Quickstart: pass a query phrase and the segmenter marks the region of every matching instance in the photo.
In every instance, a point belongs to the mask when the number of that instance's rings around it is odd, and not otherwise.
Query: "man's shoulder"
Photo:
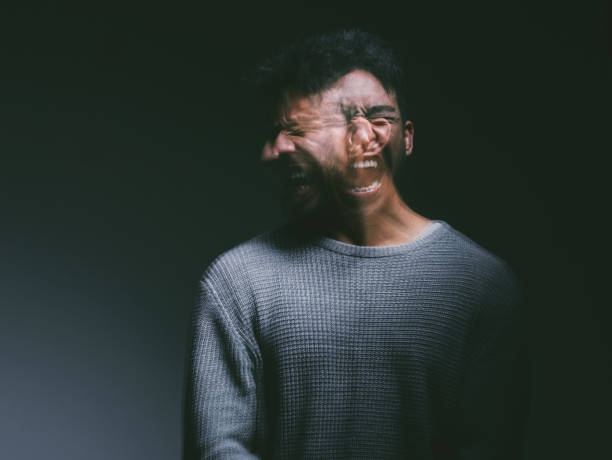
[[[507,263],[501,258],[489,250],[485,248],[462,232],[448,224],[446,224],[445,241],[447,245],[454,247],[455,253],[463,257],[478,259],[484,264],[492,266],[503,266],[507,267]]]
[[[503,291],[508,294],[520,292],[520,283],[513,269],[505,260],[479,244],[458,230],[446,224],[446,231],[443,238],[439,240],[438,250],[444,254],[445,263],[450,266],[459,267],[471,277],[492,289]]]
[[[258,235],[247,240],[218,255],[206,269],[202,278],[217,282],[220,279],[233,279],[238,281],[274,267],[280,264],[290,244],[289,239],[283,229],[278,229]]]

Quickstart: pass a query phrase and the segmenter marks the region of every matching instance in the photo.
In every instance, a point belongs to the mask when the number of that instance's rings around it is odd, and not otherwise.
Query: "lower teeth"
[[[379,181],[375,181],[375,182],[368,186],[363,187],[359,187],[357,186],[352,188],[352,191],[359,192],[369,192],[374,190],[380,186],[380,182]]]

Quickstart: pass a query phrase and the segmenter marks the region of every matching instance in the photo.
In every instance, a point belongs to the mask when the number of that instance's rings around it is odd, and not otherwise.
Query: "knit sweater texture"
[[[374,247],[354,246],[323,237],[301,238],[285,230],[267,233],[242,244],[221,255],[207,269],[201,281],[201,297],[194,316],[194,332],[186,398],[184,458],[193,459],[493,459],[518,458],[525,412],[527,379],[524,349],[522,344],[521,293],[519,285],[508,265],[445,223],[434,220],[414,241],[396,246]]]

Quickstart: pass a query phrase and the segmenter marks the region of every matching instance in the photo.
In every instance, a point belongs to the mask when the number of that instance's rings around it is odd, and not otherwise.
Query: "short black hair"
[[[264,109],[271,110],[281,99],[282,95],[289,93],[305,96],[316,94],[332,86],[337,80],[354,70],[364,70],[375,76],[381,83],[388,93],[394,92],[403,119],[406,115],[406,98],[405,75],[399,59],[388,44],[380,38],[370,33],[355,29],[343,29],[330,32],[316,34],[288,45],[276,55],[262,62],[256,70],[253,82],[259,93],[259,98],[263,100]]]

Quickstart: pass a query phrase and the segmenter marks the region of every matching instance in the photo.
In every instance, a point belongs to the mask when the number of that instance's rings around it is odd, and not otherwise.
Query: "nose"
[[[389,140],[391,131],[391,126],[389,122],[375,124],[366,119],[355,119],[351,121],[349,141],[352,155],[356,155],[373,156],[379,154]]]
[[[278,158],[280,154],[285,153],[292,152],[296,150],[295,145],[291,139],[282,131],[272,140],[268,140],[264,145],[262,150],[261,159],[263,161],[269,161],[274,160]]]
[[[352,139],[353,143],[358,144],[367,145],[374,139],[375,135],[374,131],[371,124],[368,120],[356,119],[352,121],[352,126],[351,126],[353,133]]]

